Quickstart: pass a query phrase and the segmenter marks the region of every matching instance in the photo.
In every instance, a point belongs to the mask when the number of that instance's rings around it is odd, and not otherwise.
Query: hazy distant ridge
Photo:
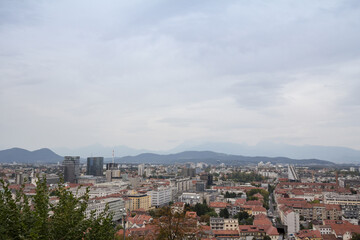
[[[172,149],[164,151],[155,151],[147,149],[135,149],[125,146],[119,146],[105,147],[100,144],[96,144],[79,148],[70,149],[60,148],[54,149],[55,152],[61,155],[76,155],[85,158],[89,156],[98,156],[111,157],[113,148],[115,151],[115,157],[135,156],[144,153],[167,154],[173,154],[188,151],[209,151],[234,155],[251,156],[259,156],[276,157],[280,156],[292,159],[318,159],[330,161],[337,163],[360,163],[360,151],[358,150],[344,147],[330,146],[321,146],[309,145],[297,146],[293,145],[264,142],[251,146],[245,144],[241,144],[225,142],[216,142],[194,143],[189,142],[178,146]]]
[[[306,159],[298,160],[282,157],[263,157],[261,156],[253,157],[220,153],[209,151],[185,151],[174,154],[163,154],[145,153],[134,156],[128,156],[120,158],[116,158],[116,162],[137,163],[152,163],[167,164],[191,162],[203,162],[211,164],[226,163],[224,164],[233,165],[256,164],[260,162],[270,162],[274,164],[287,164],[310,165],[334,165],[334,163],[329,161],[314,159]],[[9,149],[0,151],[0,162],[36,163],[55,163],[63,160],[63,157],[46,148],[41,149],[34,151],[30,151],[18,148]]]
[[[4,163],[5,162],[9,163],[13,162],[22,163],[55,163],[63,160],[63,157],[58,155],[49,149],[48,148],[44,148],[37,150],[33,151],[29,151],[24,149],[18,148],[10,148],[12,149],[1,150],[0,153],[0,162]]]
[[[135,156],[130,156],[124,157],[117,159],[117,162],[138,163],[151,163],[170,164],[174,163],[197,162],[203,162],[211,164],[224,163],[230,165],[256,164],[260,162],[270,162],[274,164],[287,164],[310,165],[336,165],[332,162],[323,160],[313,159],[306,159],[298,160],[282,157],[252,157],[237,155],[232,155],[207,151],[186,151],[180,153],[163,155],[150,153],[146,153]]]

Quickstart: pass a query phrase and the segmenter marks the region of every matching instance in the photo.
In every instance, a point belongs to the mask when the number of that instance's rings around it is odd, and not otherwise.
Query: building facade
[[[167,205],[172,201],[172,188],[170,187],[160,187],[147,193],[151,196],[151,205],[155,207],[159,207]]]
[[[64,159],[63,163],[64,175],[64,180],[65,182],[76,183],[77,181],[77,179],[80,175],[80,170],[79,166],[80,162],[80,157],[78,156],[65,156]]]
[[[146,211],[148,211],[150,209],[151,205],[151,196],[146,194],[137,194],[133,195],[129,195],[128,197],[129,201],[129,210],[131,211],[139,209],[143,209]]]
[[[104,158],[102,157],[88,157],[87,160],[87,175],[99,176],[103,176],[103,172]]]

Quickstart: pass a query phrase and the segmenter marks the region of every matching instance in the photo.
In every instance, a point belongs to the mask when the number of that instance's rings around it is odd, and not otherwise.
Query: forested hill
[[[313,159],[303,159],[299,160],[282,157],[261,157],[263,156],[252,157],[237,155],[232,155],[207,151],[187,151],[179,153],[163,155],[150,153],[146,153],[135,156],[130,156],[124,157],[117,159],[118,162],[137,163],[151,163],[168,164],[190,162],[204,162],[210,164],[215,164],[224,163],[228,165],[235,165],[256,164],[260,162],[270,162],[274,164],[283,164],[306,165],[336,165],[332,162],[323,160]]]

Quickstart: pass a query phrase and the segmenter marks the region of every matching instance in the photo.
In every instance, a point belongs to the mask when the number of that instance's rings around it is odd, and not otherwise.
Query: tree
[[[265,179],[264,177],[258,174],[254,173],[248,173],[237,171],[227,175],[227,178],[238,182],[244,182],[244,183],[248,182],[261,181]]]
[[[153,239],[162,240],[171,240],[192,239],[197,239],[200,232],[196,224],[196,219],[186,218],[185,213],[172,212],[170,207],[165,207],[161,209],[161,217],[154,219],[153,224],[157,229],[156,236],[157,237]]]
[[[308,225],[308,229],[313,229],[313,225],[312,222],[309,222]]]
[[[224,208],[220,210],[219,216],[225,218],[229,218],[230,215],[228,209],[226,208]]]
[[[205,222],[208,226],[210,223],[210,215],[206,214],[207,215],[202,215],[200,218],[200,222]]]
[[[249,212],[243,211],[240,212],[236,215],[239,221],[239,222],[244,219],[246,219],[250,217],[248,213]]]
[[[232,192],[233,193],[229,193],[227,190],[224,196],[226,198],[236,198],[236,193]]]
[[[254,218],[251,216],[245,211],[240,211],[242,212],[238,212],[234,217],[238,219],[238,223],[241,225],[252,225],[253,223]]]
[[[199,203],[195,204],[195,206],[185,205],[185,211],[194,211],[196,212],[198,216],[202,216],[207,214],[212,216],[216,215],[216,213],[214,209],[209,207],[206,202],[205,200],[203,204]]]
[[[356,233],[353,233],[351,240],[360,240],[360,234]]]
[[[271,237],[267,235],[265,236],[264,236],[263,240],[271,240]]]
[[[49,190],[46,183],[46,178],[37,180],[36,193],[32,198],[28,197],[24,192],[24,186],[15,192],[15,198],[12,197],[12,193],[8,184],[1,180],[0,185],[3,189],[0,193],[0,239],[57,239],[62,240],[79,239],[113,239],[116,231],[112,221],[112,213],[109,213],[108,208],[96,218],[93,213],[89,216],[85,215],[89,199],[88,188],[84,195],[78,198],[71,193],[61,182],[55,192],[55,196],[59,199],[57,204],[51,204],[49,200]]]
[[[248,217],[250,218],[245,219],[245,225],[253,225],[253,222],[254,218],[252,217]]]
[[[268,191],[269,193],[273,193],[274,189],[275,191],[275,186],[274,186],[270,184],[268,186]]]

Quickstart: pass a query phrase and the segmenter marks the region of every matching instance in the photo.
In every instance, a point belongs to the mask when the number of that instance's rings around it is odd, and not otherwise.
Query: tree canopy
[[[88,188],[84,195],[80,197],[75,196],[67,189],[63,183],[59,183],[54,195],[58,198],[58,202],[54,204],[50,202],[50,195],[49,190],[45,179],[39,179],[36,185],[36,192],[34,196],[27,196],[24,192],[24,186],[15,191],[15,197],[12,196],[12,192],[8,185],[4,181],[0,180],[0,187],[3,187],[0,191],[0,239],[6,240],[9,239],[28,239],[61,240],[69,240],[102,239],[100,240],[114,239],[115,229],[112,220],[112,215],[107,208],[101,213],[99,217],[95,218],[93,211],[89,217],[85,214],[89,201]]]
[[[187,239],[191,240],[192,239],[198,239],[201,232],[196,223],[196,219],[191,219],[193,218],[186,217],[185,212],[181,213],[173,212],[170,207],[164,207],[160,209],[161,217],[154,219],[153,224],[157,230],[156,231],[156,235],[151,239],[164,240],[174,240]]]
[[[228,180],[233,180],[239,182],[248,183],[246,182],[261,181],[265,179],[262,175],[261,175],[254,173],[249,173],[237,171],[226,175]]]

